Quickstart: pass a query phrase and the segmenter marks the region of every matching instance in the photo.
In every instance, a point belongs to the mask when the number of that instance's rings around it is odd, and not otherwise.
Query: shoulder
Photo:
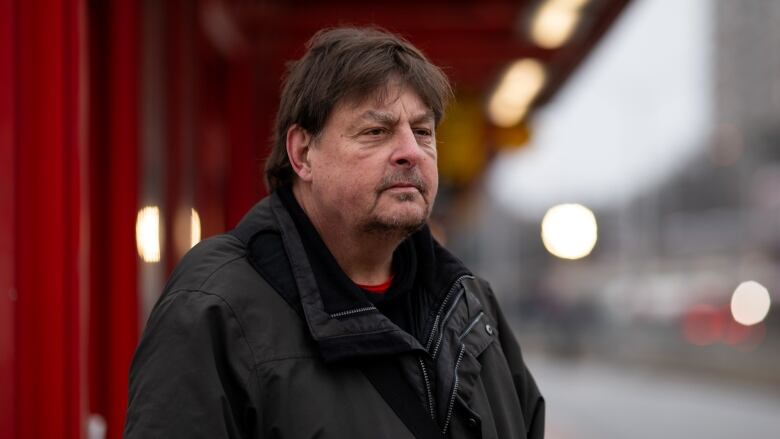
[[[236,332],[242,337],[241,312],[242,296],[262,282],[261,278],[254,273],[246,262],[246,248],[240,241],[230,234],[222,234],[204,240],[191,249],[181,260],[171,275],[147,322],[146,334],[159,333],[163,331],[192,335],[201,331],[219,327],[224,328],[235,326]],[[242,284],[247,284],[242,288],[237,287]]]
[[[251,259],[251,253],[247,245],[230,232],[212,237],[201,242],[191,249],[182,259],[173,271],[156,307],[178,295],[195,294],[209,296],[211,301],[220,302],[230,307],[239,315],[253,308],[273,308],[281,304],[288,306],[264,273],[259,272]],[[269,250],[276,254],[266,256],[276,260],[286,260],[284,249],[279,246]]]
[[[258,277],[248,259],[249,250],[247,246],[248,239],[241,236],[275,228],[271,210],[271,199],[267,197],[259,202],[250,210],[233,231],[211,237],[200,242],[184,255],[172,273],[164,289],[165,293],[186,290],[197,290],[206,291],[219,296],[223,296],[234,289],[234,283],[249,280],[257,281]]]
[[[496,299],[495,295],[489,282],[482,278],[477,276],[472,276],[464,278],[463,283],[465,287],[477,297],[483,306],[487,308],[490,314],[495,315],[498,307],[498,303]]]
[[[250,260],[246,246],[232,234],[224,234],[208,239],[194,247],[177,266],[153,311],[147,325],[147,331],[153,331],[165,326],[166,322],[177,322],[178,331],[199,331],[205,328],[228,330],[247,343],[256,363],[286,355],[289,351],[302,352],[309,343],[304,330],[305,325],[296,312],[272,285],[265,276],[257,271]],[[286,259],[281,252],[275,258]]]
[[[254,269],[248,258],[247,246],[231,234],[221,234],[203,241],[191,249],[182,259],[172,273],[158,304],[170,300],[175,296],[191,294],[210,296],[209,300],[226,304],[238,311],[255,302],[266,300],[274,300],[279,297],[263,277]]]
[[[230,234],[221,234],[202,241],[190,250],[181,260],[173,271],[165,288],[165,292],[177,290],[199,290],[215,276],[225,276],[242,265],[241,261],[246,258],[246,248],[243,243]]]

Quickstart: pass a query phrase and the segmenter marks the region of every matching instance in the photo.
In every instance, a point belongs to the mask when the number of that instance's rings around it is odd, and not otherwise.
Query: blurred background
[[[449,74],[458,96],[438,132],[441,191],[431,223],[440,239],[478,273],[492,282],[548,403],[547,427],[549,439],[628,438],[776,438],[780,427],[780,126],[780,2],[769,0],[460,0],[442,1],[169,0],[0,0],[0,438],[119,438],[123,427],[129,362],[150,309],[179,258],[197,241],[230,229],[265,192],[261,174],[286,61],[302,56],[305,41],[320,27],[375,24],[406,36]]]

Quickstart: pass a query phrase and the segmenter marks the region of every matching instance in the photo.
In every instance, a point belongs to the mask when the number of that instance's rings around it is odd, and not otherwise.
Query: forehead
[[[370,113],[384,113],[400,116],[399,112],[405,112],[411,118],[430,117],[432,121],[434,117],[433,110],[423,101],[419,94],[410,86],[393,81],[365,96],[357,98],[346,98],[337,103],[332,112],[331,119],[340,119],[347,118],[351,119],[360,118]]]

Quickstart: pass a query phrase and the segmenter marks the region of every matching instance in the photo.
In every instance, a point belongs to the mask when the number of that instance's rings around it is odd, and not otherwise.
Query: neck
[[[310,202],[311,197],[306,188],[296,183],[293,187],[293,193],[297,201],[344,272],[354,283],[366,285],[376,285],[384,282],[392,275],[392,260],[394,251],[405,237],[384,233],[374,233],[355,230],[337,219],[328,221],[327,216],[318,211],[316,205]]]

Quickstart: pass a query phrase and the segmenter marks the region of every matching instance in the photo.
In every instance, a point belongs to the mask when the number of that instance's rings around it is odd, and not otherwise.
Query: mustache
[[[408,171],[391,173],[382,178],[377,187],[377,192],[381,192],[394,186],[399,185],[407,185],[415,187],[424,196],[428,191],[428,186],[417,170],[410,170]]]

